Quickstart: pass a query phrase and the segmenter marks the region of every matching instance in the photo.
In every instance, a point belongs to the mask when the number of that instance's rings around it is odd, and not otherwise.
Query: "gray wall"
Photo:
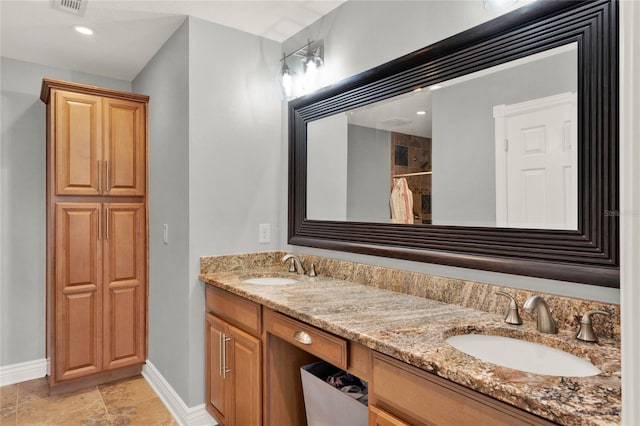
[[[315,220],[329,220],[344,221],[347,217],[347,209],[348,131],[347,116],[343,114],[337,114],[309,123],[307,127],[307,183],[308,187],[307,208],[307,218]]]
[[[308,39],[324,41],[326,71],[325,75],[328,83],[335,82],[414,51],[504,13],[504,11],[485,10],[479,0],[434,0],[424,1],[404,0],[356,1],[347,2],[287,40],[283,44],[283,51],[289,53],[305,45]],[[297,61],[289,61],[289,65],[292,69],[297,66]]]
[[[478,1],[385,1],[369,2],[349,1],[283,43],[283,51],[290,52],[303,45],[308,37],[315,39],[324,39],[325,59],[330,81],[348,77],[376,66],[447,37],[497,16],[498,12],[485,10]],[[619,290],[557,281],[431,264],[353,254],[349,253],[292,246],[284,244],[284,249],[357,261],[445,276],[453,277],[590,299],[619,303]],[[282,141],[283,153],[281,159],[280,208],[285,212],[287,207],[286,177],[287,165],[286,149],[288,136],[283,133]],[[282,239],[286,242],[286,214],[281,214]],[[287,128],[285,121],[282,128]]]
[[[1,62],[0,168],[0,366],[45,358],[45,253],[46,231],[45,217],[46,149],[46,108],[39,98],[42,78],[46,77],[95,85],[121,90],[131,90],[130,83],[122,81],[18,61],[2,57]]]
[[[390,222],[391,132],[354,125],[348,125],[348,162],[347,185],[347,220],[356,221]]]
[[[280,213],[277,204],[278,182],[278,164],[280,152],[280,107],[279,86],[273,83],[278,72],[280,53],[279,44],[253,35],[194,18],[189,18],[190,31],[189,48],[189,202],[190,241],[188,295],[189,299],[189,328],[183,331],[189,335],[189,397],[181,395],[190,407],[204,402],[204,285],[198,280],[200,256],[275,250],[277,246],[277,218]],[[258,226],[261,222],[272,224],[272,242],[267,244],[258,244]]]
[[[198,280],[200,256],[273,250],[277,247],[277,227],[278,163],[280,155],[280,105],[278,87],[274,82],[280,54],[278,44],[252,35],[190,17],[132,83],[133,87],[150,95],[150,301],[149,358],[189,407],[204,403],[204,285]],[[272,243],[258,245],[258,226],[261,222],[272,224]],[[169,244],[162,243],[162,226],[169,224]]]
[[[189,90],[188,71],[189,23],[185,21],[133,81],[133,91],[150,95],[149,112],[149,295],[149,360],[184,399],[188,393],[188,348],[189,270]],[[168,244],[163,244],[162,225],[168,224]]]
[[[494,226],[496,222],[495,141],[495,122],[493,118],[493,107],[502,104],[512,104],[577,90],[577,50],[559,54],[471,80],[432,91],[433,125],[432,151],[433,161],[433,223],[440,225]]]

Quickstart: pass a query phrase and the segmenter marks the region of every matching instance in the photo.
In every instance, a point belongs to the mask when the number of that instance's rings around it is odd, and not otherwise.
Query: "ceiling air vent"
[[[83,16],[87,5],[87,0],[52,0],[52,8],[76,15]]]
[[[391,118],[379,121],[379,125],[380,124],[393,127],[397,127],[407,125],[412,123],[414,121],[405,118],[399,117],[395,117]]]

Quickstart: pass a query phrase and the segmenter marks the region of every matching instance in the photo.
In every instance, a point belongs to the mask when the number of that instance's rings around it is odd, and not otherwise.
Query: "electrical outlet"
[[[164,244],[168,244],[168,224],[163,224],[163,240]]]
[[[259,224],[259,235],[258,242],[261,243],[269,243],[270,241],[270,235],[271,231],[270,228],[270,224],[266,223],[268,224]]]

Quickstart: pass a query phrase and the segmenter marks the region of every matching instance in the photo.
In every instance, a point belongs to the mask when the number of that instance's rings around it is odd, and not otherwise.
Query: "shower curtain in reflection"
[[[413,208],[413,195],[408,185],[406,178],[394,178],[394,183],[390,198],[391,220],[392,223],[414,224]]]

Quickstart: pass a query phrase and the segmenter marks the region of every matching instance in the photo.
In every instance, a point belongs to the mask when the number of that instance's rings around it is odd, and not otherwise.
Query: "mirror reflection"
[[[307,123],[307,219],[368,222],[577,230],[577,45],[572,43],[399,96]]]

